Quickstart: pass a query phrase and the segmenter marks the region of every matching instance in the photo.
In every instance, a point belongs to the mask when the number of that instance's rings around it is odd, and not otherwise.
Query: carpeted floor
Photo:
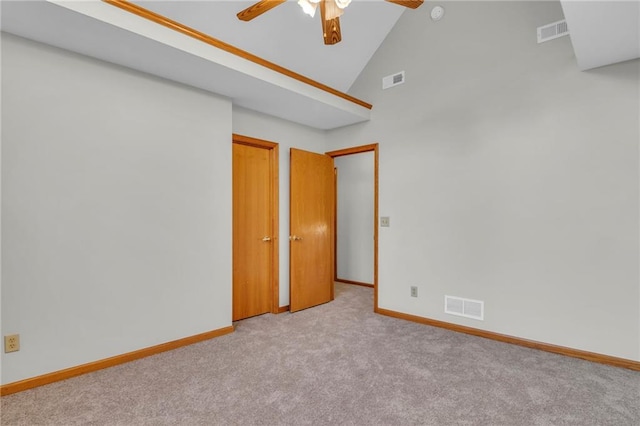
[[[69,425],[80,424],[103,425],[306,425],[396,425],[413,424],[436,425],[640,425],[640,373],[505,344],[373,314],[372,289],[337,283],[335,302],[293,314],[265,315],[239,322],[235,333],[159,355],[2,398],[1,425]]]

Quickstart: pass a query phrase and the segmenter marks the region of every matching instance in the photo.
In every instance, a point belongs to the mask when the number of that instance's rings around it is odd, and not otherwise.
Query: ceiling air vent
[[[405,73],[406,72],[402,71],[395,74],[387,76],[382,79],[382,88],[385,89],[401,84],[405,83]]]
[[[537,39],[538,43],[546,42],[569,34],[568,26],[567,25],[566,20],[563,20],[542,26],[537,28]]]
[[[445,296],[445,313],[480,320],[484,320],[484,302],[476,300],[462,298],[450,296]]]

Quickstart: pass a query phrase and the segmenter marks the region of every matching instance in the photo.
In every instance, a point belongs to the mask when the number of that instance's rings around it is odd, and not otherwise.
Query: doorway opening
[[[335,261],[334,270],[334,280],[340,282],[357,285],[372,286],[374,290],[374,312],[378,311],[378,228],[377,224],[378,212],[379,164],[379,143],[372,144],[332,151],[325,153],[335,160],[349,156],[354,156],[360,154],[373,153],[373,182],[369,181],[373,188],[371,188],[373,195],[373,215],[371,219],[370,212],[365,212],[369,218],[371,226],[373,226],[373,269],[372,273],[373,283],[368,283],[369,279],[362,280],[356,279],[349,279],[339,275],[349,273],[348,268],[341,267],[339,258],[341,250],[345,251],[349,250],[348,241],[342,241],[339,221],[341,216],[339,212],[340,207],[339,205],[338,194],[334,204],[336,209],[334,229],[334,257]],[[358,238],[368,238],[369,233],[366,230],[356,231]],[[337,169],[335,181],[336,188],[335,192],[337,195],[340,190],[338,186],[340,171]],[[365,274],[363,276],[367,277],[366,272],[361,271],[355,273]],[[360,263],[367,265],[366,261]],[[345,223],[348,223],[348,219],[345,219]],[[358,250],[357,246],[354,250]],[[365,256],[367,251],[365,248]]]

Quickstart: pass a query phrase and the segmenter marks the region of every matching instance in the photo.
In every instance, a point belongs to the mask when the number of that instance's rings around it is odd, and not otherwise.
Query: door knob
[[[265,242],[269,242],[271,241],[271,237],[267,236],[266,236],[262,238],[262,241]]]
[[[289,237],[290,241],[299,241],[303,239],[302,237],[296,236],[294,235]]]

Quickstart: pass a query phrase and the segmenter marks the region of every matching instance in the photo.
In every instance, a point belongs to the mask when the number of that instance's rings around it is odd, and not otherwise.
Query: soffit
[[[2,1],[2,30],[34,40],[210,91],[230,98],[234,104],[320,129],[331,129],[367,120],[371,117],[369,109],[259,66],[200,42],[102,2],[28,1]],[[286,3],[249,23],[238,21],[234,14],[252,2],[154,2],[136,2],[148,9],[241,48],[339,90],[346,91],[405,9],[385,2],[354,2],[343,16],[343,42],[335,46],[325,46],[322,42],[319,18],[308,20],[295,3]]]

